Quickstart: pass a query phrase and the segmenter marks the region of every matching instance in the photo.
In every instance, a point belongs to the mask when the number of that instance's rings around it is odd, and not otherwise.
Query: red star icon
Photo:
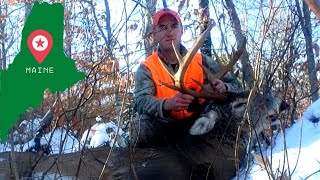
[[[43,43],[46,41],[41,41],[41,39],[40,37],[38,41],[35,42],[38,44],[37,47],[41,46],[42,47],[43,47]]]

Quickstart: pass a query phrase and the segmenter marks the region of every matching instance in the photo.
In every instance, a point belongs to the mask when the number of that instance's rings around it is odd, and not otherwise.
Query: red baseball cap
[[[158,25],[159,20],[162,16],[167,15],[172,15],[177,21],[177,22],[181,23],[181,20],[177,12],[174,11],[167,8],[166,8],[159,10],[155,15],[153,21],[153,28]]]

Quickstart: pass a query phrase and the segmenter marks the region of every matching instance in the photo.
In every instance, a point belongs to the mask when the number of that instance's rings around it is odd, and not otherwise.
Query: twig
[[[305,178],[305,180],[306,180],[315,174],[320,172],[320,170],[318,170],[314,172]]]
[[[11,150],[9,158],[10,156],[10,164],[11,174],[12,172],[16,180],[20,179],[19,178],[16,161],[16,158],[14,150],[14,144],[13,129],[10,130],[11,142]]]
[[[43,180],[48,173],[56,163],[57,159],[57,156],[56,158],[55,156],[54,161],[48,169],[44,172],[43,173],[41,179]]]

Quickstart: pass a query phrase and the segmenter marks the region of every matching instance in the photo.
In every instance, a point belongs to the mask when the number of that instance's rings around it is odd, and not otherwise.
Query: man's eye
[[[179,25],[178,24],[174,24],[173,26],[172,24],[172,29],[178,28]]]
[[[167,26],[163,26],[162,25],[161,30],[166,30],[167,28]]]
[[[159,29],[161,29],[165,27],[164,25],[159,25]]]

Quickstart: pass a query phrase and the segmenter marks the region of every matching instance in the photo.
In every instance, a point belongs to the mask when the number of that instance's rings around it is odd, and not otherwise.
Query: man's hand
[[[194,98],[193,96],[186,94],[179,93],[174,96],[175,97],[169,98],[168,98],[164,101],[164,105],[163,106],[164,110],[170,111],[171,110],[176,111],[187,110],[189,105],[192,101]]]
[[[212,82],[212,83],[219,92],[222,93],[226,92],[226,86],[222,80],[218,79],[214,79]]]

